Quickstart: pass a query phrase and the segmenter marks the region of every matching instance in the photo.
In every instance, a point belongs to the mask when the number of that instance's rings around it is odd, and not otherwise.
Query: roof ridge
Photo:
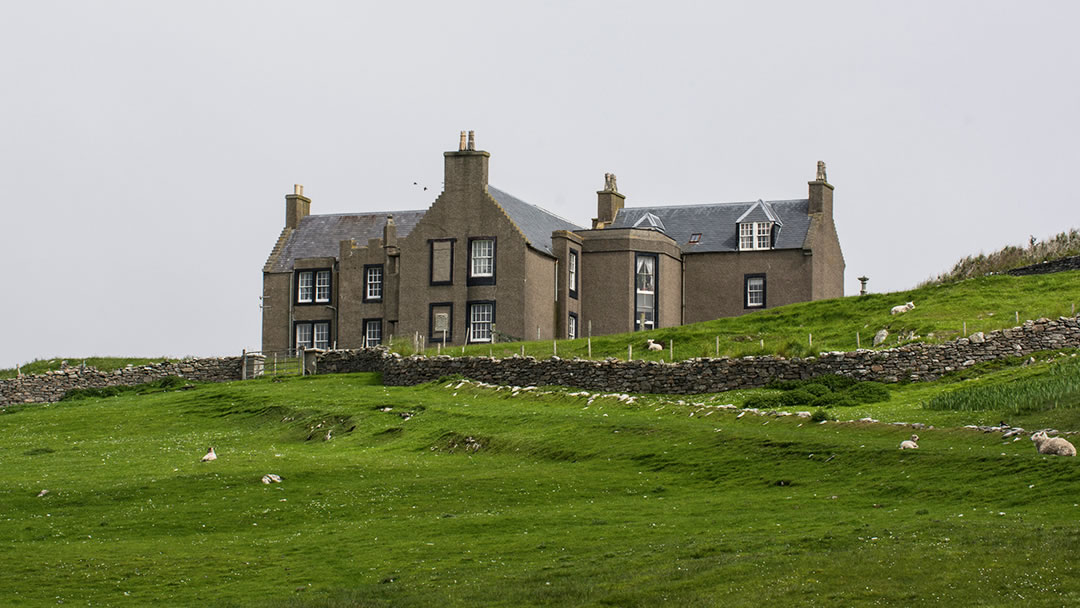
[[[622,209],[628,211],[637,210],[670,209],[696,207],[708,207],[728,205],[751,205],[759,202],[763,202],[771,204],[780,203],[790,203],[805,202],[809,200],[807,197],[800,199],[780,199],[772,200],[758,199],[751,201],[739,201],[706,203],[698,203],[675,205],[658,205],[625,207]]]
[[[314,214],[310,214],[304,217],[353,217],[375,215],[392,215],[396,213],[426,213],[426,209],[421,210],[395,210],[379,211],[356,213],[357,212]]]

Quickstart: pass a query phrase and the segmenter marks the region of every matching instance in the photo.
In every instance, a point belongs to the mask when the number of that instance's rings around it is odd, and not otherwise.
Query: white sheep
[[[664,347],[663,343],[655,341],[652,339],[647,339],[647,346],[648,350],[653,351],[663,351]]]
[[[1040,431],[1033,434],[1031,438],[1035,445],[1039,453],[1044,454],[1068,456],[1076,456],[1076,449],[1070,442],[1063,438],[1059,437],[1049,437],[1045,431]]]
[[[915,306],[914,302],[909,301],[905,304],[892,307],[891,312],[892,315],[901,314],[912,310]]]
[[[213,447],[211,446],[208,451],[206,455],[201,458],[201,462],[206,462],[216,460],[217,456]]]
[[[905,440],[900,443],[899,449],[903,450],[908,449],[918,449],[917,442],[919,438],[917,434],[912,434],[910,440]]]

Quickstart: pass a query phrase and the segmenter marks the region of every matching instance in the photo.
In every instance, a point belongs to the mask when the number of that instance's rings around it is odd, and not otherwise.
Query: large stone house
[[[475,150],[471,133],[467,145],[463,136],[458,151],[444,153],[444,190],[427,210],[314,215],[300,185],[286,200],[286,223],[264,267],[262,347],[266,352],[308,348],[351,348],[384,343],[390,338],[461,344],[508,340],[570,338],[673,326],[740,314],[796,302],[843,296],[844,261],[833,220],[833,186],[827,183],[822,162],[806,199],[627,208],[611,174],[598,194],[597,216],[589,230],[488,185],[489,152]]]

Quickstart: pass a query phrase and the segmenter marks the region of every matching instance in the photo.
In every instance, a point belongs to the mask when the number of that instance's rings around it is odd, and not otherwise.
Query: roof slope
[[[739,219],[756,205],[764,217],[768,212],[762,209],[761,201],[692,205],[625,208],[619,211],[610,228],[631,228],[646,214],[653,214],[662,220],[664,228],[662,232],[672,238],[685,253],[738,251],[738,229],[736,224]],[[774,249],[802,249],[810,224],[808,213],[809,201],[806,199],[794,200],[772,201],[764,204],[777,218],[782,225],[777,234]],[[692,234],[701,234],[700,241],[695,244],[688,243]]]
[[[288,236],[280,254],[266,268],[266,272],[287,272],[292,270],[296,259],[319,257],[337,257],[339,253],[339,242],[343,240],[354,239],[358,245],[366,246],[369,239],[382,237],[387,215],[393,215],[398,238],[403,238],[409,234],[427,210],[398,211],[392,211],[357,214],[342,214],[310,215],[302,219],[296,229]]]
[[[552,232],[559,230],[575,231],[584,229],[539,207],[525,202],[494,187],[488,186],[488,192],[495,200],[524,235],[530,246],[545,253],[553,254],[551,239]]]

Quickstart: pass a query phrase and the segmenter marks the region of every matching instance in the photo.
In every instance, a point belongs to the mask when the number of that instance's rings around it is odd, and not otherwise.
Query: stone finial
[[[459,151],[466,151],[466,131],[460,131],[459,147]]]
[[[616,177],[614,173],[605,173],[605,182],[604,191],[613,192],[618,192],[617,187],[616,181]]]
[[[468,142],[467,149],[470,151],[475,151],[475,142],[474,131],[469,130],[468,133]]]
[[[303,185],[299,184],[294,184],[294,194],[296,195],[303,196]]]
[[[389,225],[394,225],[395,223],[392,214],[388,214],[386,223]]]
[[[817,164],[816,176],[815,181],[827,182],[826,171],[826,166],[824,161],[818,161]]]

